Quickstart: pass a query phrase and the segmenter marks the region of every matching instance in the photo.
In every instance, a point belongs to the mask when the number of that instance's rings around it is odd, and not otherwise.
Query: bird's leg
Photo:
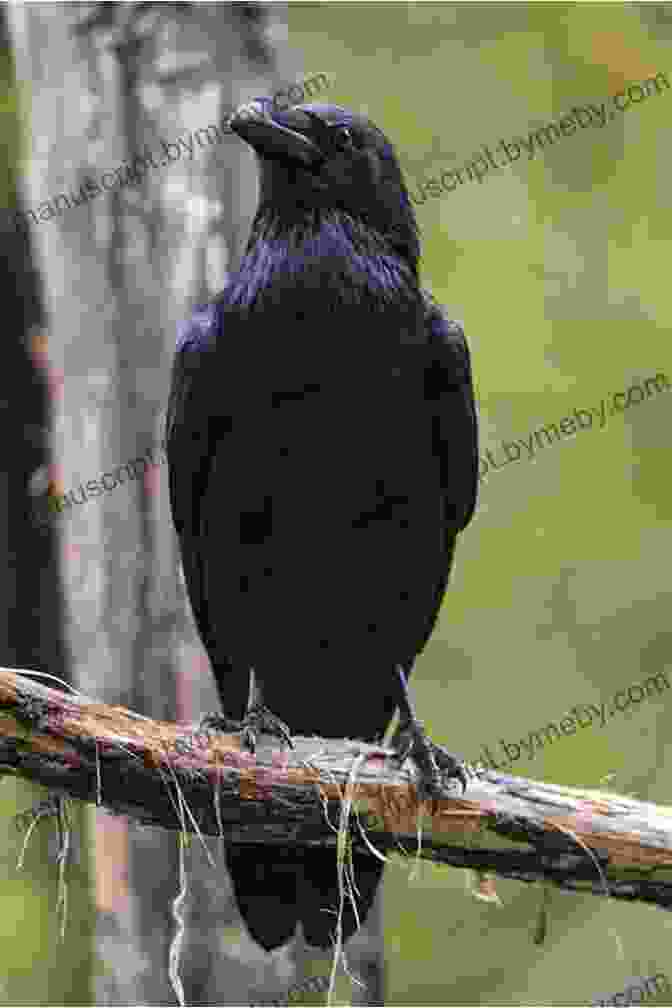
[[[250,686],[247,711],[242,723],[245,743],[250,752],[254,753],[256,749],[256,736],[262,734],[267,734],[277,738],[286,743],[289,747],[293,748],[290,731],[287,725],[264,705],[262,685],[252,668],[250,674]]]
[[[278,738],[293,749],[293,745],[288,726],[264,705],[262,684],[251,668],[249,690],[246,714],[241,721],[217,713],[204,715],[199,724],[200,730],[217,730],[237,733],[242,732],[244,745],[253,754],[256,750],[257,735],[265,734]]]
[[[399,665],[398,670],[401,688],[400,699],[398,706],[400,718],[398,727],[392,741],[399,767],[409,755],[413,758],[420,772],[419,794],[422,799],[435,797],[443,791],[443,776],[459,778],[464,792],[468,782],[467,774],[462,760],[430,740],[422,724],[416,717],[410,695],[406,667]]]

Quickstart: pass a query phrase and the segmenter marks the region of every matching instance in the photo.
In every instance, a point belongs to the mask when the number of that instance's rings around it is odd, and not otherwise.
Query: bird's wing
[[[221,664],[225,660],[217,649],[204,591],[201,525],[201,506],[209,477],[217,439],[221,435],[222,415],[213,416],[212,360],[219,323],[217,304],[196,307],[190,318],[178,325],[178,336],[166,417],[166,447],[168,463],[170,500],[174,524],[178,535],[187,590],[200,636],[213,663]]]
[[[441,465],[441,481],[444,494],[444,512],[447,532],[457,533],[465,528],[473,516],[477,499],[478,481],[478,427],[472,380],[470,355],[462,327],[458,322],[449,320],[429,296],[425,294],[426,314],[430,343],[433,348],[428,397],[436,402],[434,434],[435,446]]]

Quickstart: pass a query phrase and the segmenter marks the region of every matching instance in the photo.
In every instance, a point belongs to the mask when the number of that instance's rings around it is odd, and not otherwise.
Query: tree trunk
[[[14,226],[13,211],[0,214],[0,269],[2,280],[4,322],[0,376],[0,421],[2,428],[0,475],[0,656],[9,664],[24,666],[61,678],[67,675],[63,635],[63,597],[59,579],[55,530],[38,519],[46,499],[49,479],[48,460],[49,396],[42,349],[44,313],[30,235]],[[58,957],[64,968],[56,973],[53,961],[43,958],[40,970],[32,971],[29,981],[13,968],[15,961],[11,940],[6,946],[0,980],[1,998],[9,1004],[22,998],[41,1002],[49,996],[60,1002],[76,1002],[85,994],[92,960],[86,949],[77,948],[77,935],[67,932]],[[11,841],[6,848],[3,887],[15,892],[17,901],[32,906],[32,934],[17,940],[30,946],[32,936],[52,923],[51,908],[57,897],[50,855],[53,851],[52,832],[33,841],[19,873],[15,866],[22,850],[13,851]],[[0,177],[1,206],[15,209],[21,205],[16,189],[20,135],[14,109],[16,89],[12,51],[7,22],[7,4],[0,7],[0,78],[2,87]],[[3,800],[24,809],[41,796],[41,789],[19,780],[3,789]],[[77,881],[70,889],[74,907],[87,902],[78,898],[87,881],[76,847],[73,860],[78,864]],[[76,813],[75,826],[81,826],[84,808]]]

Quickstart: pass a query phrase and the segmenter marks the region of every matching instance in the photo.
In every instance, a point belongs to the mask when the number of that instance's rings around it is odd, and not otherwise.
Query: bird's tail
[[[303,849],[248,844],[227,847],[227,864],[233,882],[238,908],[252,938],[268,952],[293,938],[297,923],[301,922],[306,941],[311,945],[325,949],[332,947],[335,940],[340,900],[335,849]],[[380,861],[369,854],[354,852],[352,858],[354,885],[348,886],[348,869],[344,868],[344,897],[341,924],[343,942],[347,941],[359,928],[348,890],[350,890],[357,906],[359,925],[363,924],[372,905],[384,866]]]

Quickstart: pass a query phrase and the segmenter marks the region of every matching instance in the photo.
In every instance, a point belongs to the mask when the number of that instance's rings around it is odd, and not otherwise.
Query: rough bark
[[[70,656],[69,675],[81,690],[111,703],[129,704],[155,717],[188,719],[218,707],[211,672],[196,636],[179,577],[176,544],[169,513],[165,468],[157,461],[177,320],[222,288],[240,253],[257,202],[253,154],[232,135],[197,149],[194,132],[220,122],[237,104],[259,94],[270,94],[301,77],[285,50],[285,11],[283,5],[152,3],[11,4],[8,12],[19,80],[25,82],[28,165],[24,182],[24,215],[7,217],[14,228],[28,226],[43,282],[48,338],[41,349],[53,395],[51,495],[72,494],[72,502],[47,515],[61,544],[61,572],[66,596],[64,634]],[[174,835],[144,830],[97,809],[94,827],[98,958],[106,964],[97,981],[95,1003],[170,1003],[175,1000],[165,970],[175,926],[169,911],[179,883],[178,849]],[[243,933],[221,863],[216,878],[206,863],[192,864],[182,976],[189,1003],[245,1003],[261,977],[267,997],[289,986]],[[124,164],[136,167],[137,182],[119,187],[105,177]],[[191,139],[194,155],[171,159],[161,144],[174,144],[179,136]],[[151,458],[139,478],[114,476],[127,462]],[[155,164],[141,172],[133,158],[150,151]],[[109,492],[100,492],[102,474],[110,476],[118,484]],[[94,199],[81,196],[90,179],[99,187]]]
[[[58,568],[58,541],[53,527],[35,522],[48,490],[49,395],[42,350],[44,317],[39,281],[29,234],[14,227],[7,214],[0,214],[0,269],[4,314],[0,376],[0,422],[2,433],[0,452],[0,660],[6,664],[33,668],[62,677],[67,675],[63,634],[63,600]],[[48,956],[42,958],[41,967],[26,978],[12,968],[16,945],[6,944],[0,984],[4,1001],[21,1000],[78,1002],[86,993],[92,961],[73,933],[68,933],[57,954],[62,969],[54,970]],[[0,206],[15,208],[23,207],[16,188],[21,137],[15,112],[16,85],[11,44],[8,34],[6,4],[0,5],[0,92],[4,95],[0,112]],[[11,846],[5,850],[5,868],[0,870],[16,893],[16,904],[9,895],[7,909],[29,900],[32,893],[50,894],[53,876],[49,857],[54,831],[45,831],[18,874],[9,865]],[[22,807],[37,799],[40,789],[22,781],[4,790],[3,801],[16,800]],[[80,907],[79,895],[85,884],[85,871],[81,872],[78,846],[70,854],[82,883],[71,886],[71,906]],[[33,902],[34,934],[52,922]]]
[[[56,558],[56,539],[53,528],[37,530],[33,512],[34,498],[44,496],[47,483],[49,400],[40,352],[44,315],[29,235],[13,227],[7,217],[0,216],[0,258],[7,324],[3,344],[3,364],[0,374],[0,416],[5,433],[12,429],[13,436],[3,438],[0,466],[0,600],[0,649],[5,661],[18,665],[25,665],[63,676],[65,665],[60,624],[62,617]],[[0,162],[0,187],[11,205],[20,206],[15,189],[16,152],[9,114],[3,117],[4,132]],[[15,84],[4,8],[0,10],[0,70],[3,93],[11,95]]]
[[[609,793],[558,786],[494,773],[474,774],[464,795],[449,781],[440,798],[419,804],[411,761],[396,769],[387,749],[355,741],[295,737],[293,750],[261,745],[255,756],[246,751],[239,735],[196,731],[193,726],[154,721],[125,710],[57,692],[7,670],[0,670],[0,765],[81,800],[94,801],[143,824],[262,845],[336,846],[335,824],[346,823],[353,844],[422,858],[527,882],[543,881],[565,889],[651,903],[667,909],[672,903],[672,809]]]

